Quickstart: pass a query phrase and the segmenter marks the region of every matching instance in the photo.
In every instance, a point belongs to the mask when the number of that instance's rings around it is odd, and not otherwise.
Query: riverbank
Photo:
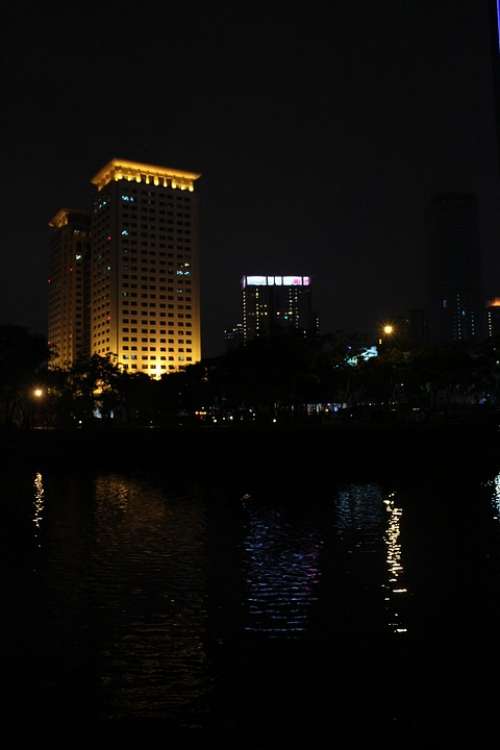
[[[4,433],[3,461],[9,464],[18,462],[70,468],[154,468],[193,476],[246,474],[263,476],[267,474],[279,480],[305,480],[314,473],[335,471],[336,475],[356,471],[393,475],[411,468],[425,473],[440,470],[456,470],[500,460],[500,433],[497,425],[465,424],[366,425],[272,424],[268,425],[222,426],[198,426],[169,428],[42,430]]]

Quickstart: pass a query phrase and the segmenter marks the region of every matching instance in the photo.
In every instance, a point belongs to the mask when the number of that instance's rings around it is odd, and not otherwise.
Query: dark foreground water
[[[412,726],[455,715],[465,696],[477,693],[477,685],[464,676],[478,664],[494,669],[500,640],[500,474],[457,470],[456,474],[424,479],[416,474],[393,482],[362,481],[336,482],[334,477],[299,485],[279,481],[176,483],[160,475],[84,473],[19,469],[5,473],[2,479],[0,549],[2,564],[2,675],[4,716],[93,719],[157,718],[185,728],[323,727],[359,723]]]

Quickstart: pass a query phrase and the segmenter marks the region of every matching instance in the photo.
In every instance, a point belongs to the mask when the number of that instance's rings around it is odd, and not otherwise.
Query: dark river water
[[[479,647],[487,653],[500,639],[500,472],[467,472],[424,479],[416,475],[393,481],[326,481],[291,486],[265,480],[246,485],[232,481],[176,484],[161,474],[85,473],[20,469],[4,473],[2,484],[0,546],[2,565],[2,655],[5,711],[17,716],[64,716],[75,720],[157,718],[183,728],[239,728],[247,726],[339,722],[361,717],[370,722],[413,724],[438,711],[436,701],[442,687],[448,694]],[[427,707],[409,696],[421,678],[426,685]]]

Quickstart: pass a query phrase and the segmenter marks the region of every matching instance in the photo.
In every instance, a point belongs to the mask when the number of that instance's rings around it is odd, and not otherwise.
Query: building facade
[[[49,223],[51,229],[48,285],[48,342],[53,355],[50,366],[57,367],[68,367],[78,360],[89,356],[90,348],[89,332],[90,308],[90,215],[87,211],[76,209],[60,209]]]
[[[83,339],[87,338],[86,354],[108,357],[123,370],[134,373],[141,372],[155,378],[169,373],[181,371],[201,359],[199,270],[198,196],[195,192],[195,182],[201,175],[148,164],[115,159],[104,166],[91,181],[97,190],[89,222],[91,239],[88,267],[88,312]],[[76,359],[67,347],[63,351],[66,364],[72,364]],[[49,300],[50,315],[55,316],[55,297]]]
[[[488,338],[491,338],[500,336],[500,296],[487,301],[486,308],[486,314],[487,334]]]
[[[312,311],[311,280],[309,276],[249,276],[242,276],[241,284],[242,292],[242,307],[243,339],[245,343],[253,339],[278,335],[287,332],[294,332],[304,336],[310,336],[317,333],[319,325],[317,317]]]
[[[481,284],[481,258],[477,199],[475,195],[467,194],[442,194],[434,198],[431,204],[429,214],[430,247],[429,270],[430,292],[430,333],[432,341],[439,343],[477,340],[483,333],[483,308]]]

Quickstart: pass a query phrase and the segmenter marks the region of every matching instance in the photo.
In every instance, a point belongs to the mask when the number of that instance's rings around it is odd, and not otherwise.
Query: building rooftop
[[[311,280],[310,276],[275,276],[277,275],[267,276],[246,275],[242,277],[241,282],[242,288],[250,286],[310,286]]]
[[[79,209],[61,208],[54,216],[49,222],[49,226],[55,228],[60,228],[67,225],[69,222],[71,214],[75,214],[79,216],[88,216],[88,211],[83,209]]]
[[[194,187],[193,182],[200,178],[202,174],[174,169],[169,167],[154,165],[115,158],[102,167],[96,175],[90,181],[100,190],[110,182],[122,180],[150,183],[163,186],[193,191]]]

